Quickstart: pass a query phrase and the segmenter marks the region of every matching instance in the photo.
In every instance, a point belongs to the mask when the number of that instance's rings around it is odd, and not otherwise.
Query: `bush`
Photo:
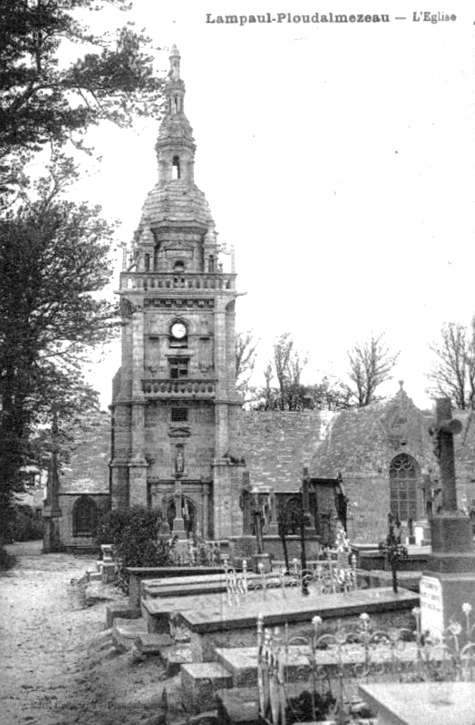
[[[128,580],[127,567],[146,567],[169,566],[172,562],[172,556],[173,542],[164,542],[158,538],[162,518],[159,510],[151,510],[141,506],[135,506],[127,509],[118,509],[108,513],[102,521],[97,537],[98,544],[112,544],[115,558],[118,567],[117,578],[117,583],[124,591],[128,593]]]
[[[15,562],[15,558],[6,551],[4,547],[0,546],[0,571],[5,571],[12,568]]]
[[[20,505],[15,507],[10,529],[11,537],[13,541],[28,541],[43,539],[43,523],[42,519],[37,517],[34,510],[29,505]]]

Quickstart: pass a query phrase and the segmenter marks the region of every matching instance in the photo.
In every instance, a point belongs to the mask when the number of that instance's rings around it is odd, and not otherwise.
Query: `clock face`
[[[186,326],[182,323],[181,322],[177,322],[172,325],[171,329],[171,333],[173,337],[177,339],[181,339],[185,337],[187,332]]]

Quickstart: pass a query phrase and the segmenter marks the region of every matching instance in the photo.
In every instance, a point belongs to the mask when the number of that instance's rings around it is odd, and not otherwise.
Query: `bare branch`
[[[395,366],[400,353],[391,353],[385,342],[384,333],[374,334],[366,341],[356,344],[348,353],[349,367],[348,374],[354,385],[353,394],[356,398],[359,407],[364,407],[375,401],[375,391],[382,383],[392,378],[391,373]]]

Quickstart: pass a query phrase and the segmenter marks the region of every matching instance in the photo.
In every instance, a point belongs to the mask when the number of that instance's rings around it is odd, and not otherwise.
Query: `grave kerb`
[[[322,627],[334,628],[337,621],[354,624],[361,613],[366,613],[381,623],[390,624],[398,627],[414,625],[412,609],[419,605],[419,598],[415,593],[400,589],[396,595],[390,587],[374,590],[354,591],[341,594],[302,597],[300,592],[288,593],[285,598],[276,594],[265,601],[256,596],[252,601],[249,597],[244,605],[236,605],[228,606],[223,598],[216,595],[208,597],[202,607],[181,608],[177,602],[178,610],[175,614],[176,621],[190,630],[193,661],[213,661],[216,647],[243,646],[251,646],[255,643],[257,615],[262,612],[265,627],[288,625],[291,630],[302,626],[309,627],[314,616],[320,616],[323,621]]]

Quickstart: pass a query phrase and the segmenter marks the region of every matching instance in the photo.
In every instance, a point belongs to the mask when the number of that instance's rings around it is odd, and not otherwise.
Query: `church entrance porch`
[[[161,510],[163,521],[168,524],[173,534],[174,524],[177,514],[177,500],[180,499],[181,503],[178,514],[183,523],[185,538],[201,537],[205,539],[213,538],[211,511],[211,484],[200,481],[181,481],[181,495],[177,498],[176,481],[159,482],[150,484],[150,504],[152,508]]]
[[[184,522],[184,526],[186,537],[189,538],[195,534],[197,529],[197,509],[192,499],[186,496],[181,496],[181,517]],[[172,532],[174,528],[174,523],[176,516],[176,506],[175,497],[167,501],[165,505],[166,509],[165,518]]]

